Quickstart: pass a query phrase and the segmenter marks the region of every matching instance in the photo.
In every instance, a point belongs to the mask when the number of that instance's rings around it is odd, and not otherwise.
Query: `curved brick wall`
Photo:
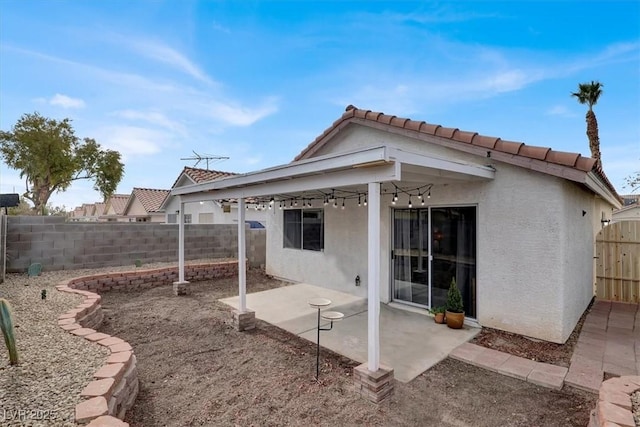
[[[138,390],[138,382],[135,356],[131,345],[122,339],[95,331],[103,321],[100,292],[123,290],[142,289],[171,284],[178,280],[178,267],[165,267],[167,268],[149,269],[91,275],[70,279],[60,283],[56,287],[59,291],[79,294],[85,297],[81,304],[59,316],[58,323],[64,330],[108,348],[110,354],[105,364],[94,375],[94,380],[89,383],[80,394],[85,400],[77,405],[75,410],[77,423],[92,426],[129,426],[121,420],[134,403]],[[238,261],[230,261],[185,265],[185,281],[200,281],[237,275]]]
[[[610,379],[602,383],[599,392],[599,399],[593,412],[592,410],[589,427],[621,426],[632,427],[636,425],[634,419],[632,410],[631,395],[640,389],[640,376],[623,376]]]

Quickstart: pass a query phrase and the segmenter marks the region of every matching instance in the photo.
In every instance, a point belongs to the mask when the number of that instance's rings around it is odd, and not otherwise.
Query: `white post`
[[[368,186],[368,370],[372,372],[378,372],[380,355],[379,328],[380,292],[380,183],[369,183]]]
[[[245,228],[245,200],[239,197],[238,202],[238,256],[239,290],[239,311],[243,314],[246,310],[246,251]]]
[[[185,271],[184,248],[185,231],[184,228],[185,227],[184,220],[184,210],[185,204],[180,197],[179,212],[179,267],[179,277],[178,279],[179,283],[184,283],[185,280],[184,269]]]

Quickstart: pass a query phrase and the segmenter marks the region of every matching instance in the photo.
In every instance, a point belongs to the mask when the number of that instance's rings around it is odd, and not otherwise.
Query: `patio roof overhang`
[[[267,196],[329,188],[365,185],[371,182],[381,183],[395,181],[432,182],[444,182],[478,180],[489,180],[494,178],[495,171],[492,167],[473,164],[409,152],[390,146],[380,146],[350,152],[320,156],[228,178],[176,188],[171,191],[172,195],[180,196],[183,203],[205,200]]]

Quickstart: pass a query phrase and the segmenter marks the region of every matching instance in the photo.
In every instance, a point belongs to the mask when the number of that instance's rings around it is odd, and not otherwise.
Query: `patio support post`
[[[232,311],[232,322],[235,328],[239,331],[249,330],[255,328],[255,312],[247,309],[246,304],[246,236],[245,213],[245,200],[240,196],[237,203],[238,207],[238,266],[239,296],[238,309]]]
[[[187,288],[186,286],[188,283],[185,279],[184,241],[185,237],[184,210],[185,204],[180,196],[179,212],[178,213],[179,220],[178,233],[179,244],[178,251],[178,281],[173,283],[173,290],[175,295],[185,295]]]
[[[379,329],[380,307],[380,257],[381,253],[380,246],[380,226],[381,222],[380,215],[381,198],[380,191],[380,183],[369,182],[368,187],[368,306],[368,361],[354,368],[353,373],[355,388],[358,393],[375,403],[379,403],[391,395],[394,389],[394,373],[393,369],[380,364],[380,336]]]
[[[369,201],[368,208],[368,370],[375,373],[379,368],[379,357],[380,349],[379,334],[380,268],[380,183],[368,183],[368,197]]]
[[[239,197],[238,202],[238,261],[239,283],[239,308],[240,312],[246,312],[246,250],[245,227],[245,200]]]

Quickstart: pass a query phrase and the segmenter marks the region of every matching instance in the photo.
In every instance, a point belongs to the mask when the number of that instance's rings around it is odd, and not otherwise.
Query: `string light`
[[[431,189],[429,189],[427,194],[427,198],[429,198],[430,200],[431,196]]]
[[[337,201],[334,200],[333,205],[334,208],[337,208]]]
[[[358,206],[360,207],[362,205],[361,202],[361,196],[362,195],[358,194]]]
[[[409,196],[408,204],[408,208],[412,208],[411,196]]]
[[[343,200],[341,208],[343,211],[345,208],[345,200],[343,197]]]
[[[272,196],[269,203],[271,206],[274,205],[275,200],[274,199]]]
[[[364,200],[363,205],[366,206],[367,206],[367,198],[366,194]]]
[[[327,206],[328,204],[328,199],[326,196],[324,199],[323,205],[324,203],[324,206]]]

